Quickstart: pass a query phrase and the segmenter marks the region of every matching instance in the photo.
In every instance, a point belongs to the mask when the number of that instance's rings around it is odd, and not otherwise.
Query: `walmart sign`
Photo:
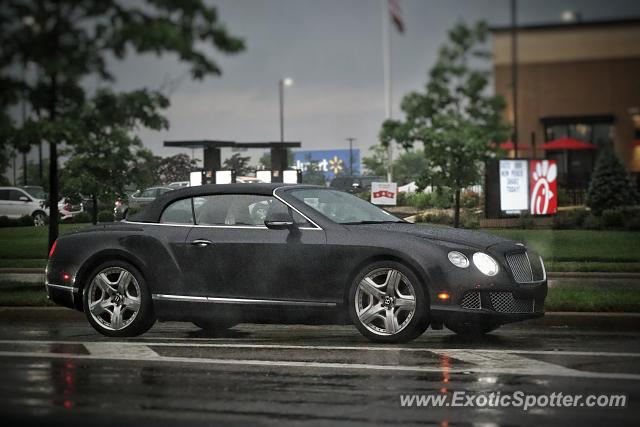
[[[332,179],[337,175],[350,175],[350,151],[347,149],[337,149],[339,150],[293,151],[294,168],[303,170],[303,172],[313,164],[324,174],[327,180]],[[352,149],[353,175],[360,175],[360,149]]]

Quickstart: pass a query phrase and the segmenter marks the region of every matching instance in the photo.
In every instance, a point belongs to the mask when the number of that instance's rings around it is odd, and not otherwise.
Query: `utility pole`
[[[515,158],[518,158],[518,103],[517,93],[518,89],[517,60],[518,51],[517,50],[517,0],[511,0],[511,63],[512,85],[512,97],[513,119],[513,135],[512,139],[514,146],[514,152]]]
[[[390,19],[388,5],[388,0],[381,0],[382,10],[382,40],[383,62],[384,85],[385,105],[385,120],[390,120],[392,117],[392,94],[391,61],[391,48],[390,27],[389,29]],[[391,183],[392,175],[393,142],[391,140],[387,148],[387,181]]]
[[[349,142],[349,159],[350,175],[352,176],[354,175],[353,166],[353,142],[357,139],[352,137],[349,137],[345,139]]]

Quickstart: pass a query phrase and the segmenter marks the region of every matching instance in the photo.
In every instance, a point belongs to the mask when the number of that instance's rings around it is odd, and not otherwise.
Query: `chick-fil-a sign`
[[[379,182],[373,182],[371,189],[371,203],[378,205],[397,205],[397,183]]]
[[[555,214],[557,211],[557,165],[555,160],[530,160],[529,164],[530,172],[530,213],[533,215],[544,215]]]

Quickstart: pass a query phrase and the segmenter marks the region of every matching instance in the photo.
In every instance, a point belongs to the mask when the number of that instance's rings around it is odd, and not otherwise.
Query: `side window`
[[[279,211],[288,212],[289,208],[280,201],[271,196],[239,194],[232,195],[229,194],[225,195],[214,195],[194,198],[194,205],[196,224],[200,225],[235,226],[250,226],[263,227],[266,217],[275,211]],[[312,225],[296,212],[293,212],[294,220],[298,226],[303,227],[312,227]]]
[[[259,226],[264,226],[264,221],[274,199],[269,196],[238,194],[227,194],[223,195],[213,195],[201,197],[194,199],[194,206],[196,217],[196,223],[200,225]]]
[[[154,189],[148,189],[142,192],[140,196],[141,197],[147,198],[156,197],[156,195],[157,189],[153,188]]]
[[[172,189],[168,188],[162,188],[158,189],[158,196],[162,195],[170,191],[172,191]]]
[[[160,223],[181,224],[194,224],[192,207],[190,198],[176,201],[166,207],[161,216]]]
[[[10,191],[8,190],[0,190],[0,200],[9,200],[9,195]]]
[[[10,200],[13,201],[19,201],[20,199],[20,197],[25,197],[30,198],[23,193],[23,192],[16,190],[10,190]]]

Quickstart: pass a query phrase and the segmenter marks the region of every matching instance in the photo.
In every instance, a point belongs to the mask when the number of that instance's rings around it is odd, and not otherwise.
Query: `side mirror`
[[[275,212],[269,214],[265,220],[264,223],[267,228],[272,229],[278,230],[291,229],[294,227],[294,222],[292,217],[289,213],[281,212]]]
[[[28,202],[30,201],[28,197],[24,196],[20,196],[19,199],[19,201]]]

